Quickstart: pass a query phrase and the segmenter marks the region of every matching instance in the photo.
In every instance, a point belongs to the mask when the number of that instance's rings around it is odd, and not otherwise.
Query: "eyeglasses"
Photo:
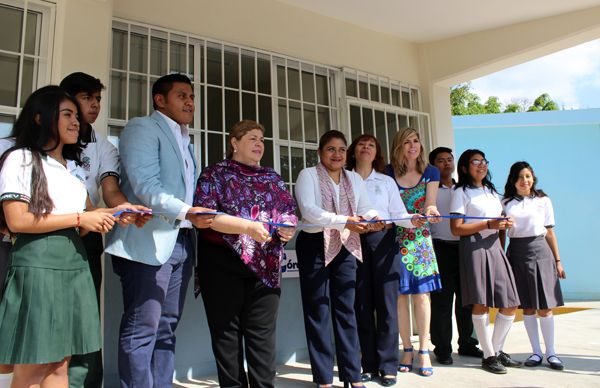
[[[469,162],[474,166],[487,166],[489,163],[490,162],[486,159],[474,159]]]

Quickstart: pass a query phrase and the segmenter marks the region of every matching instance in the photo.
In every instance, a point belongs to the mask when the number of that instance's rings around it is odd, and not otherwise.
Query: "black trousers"
[[[96,352],[82,355],[73,355],[70,362],[68,371],[70,388],[101,388],[103,376],[102,354],[101,350]],[[103,252],[103,242],[101,233],[90,232],[82,238],[86,251],[89,266],[96,292],[98,307],[100,302],[100,292],[102,280],[102,271],[101,256]]]
[[[212,343],[212,347],[216,362],[220,387],[274,387],[276,367],[276,323],[281,289],[269,288],[248,269],[236,253],[224,246],[201,242],[202,249],[199,250],[198,273],[200,289],[206,312]],[[248,365],[248,376],[244,369],[244,354]]]
[[[357,331],[356,317],[354,307],[355,299],[357,259],[343,247],[338,255],[326,267],[323,240],[323,233],[312,233],[300,232],[296,242],[305,328],[314,383],[329,384],[333,383],[334,350],[329,320],[333,320],[333,328],[339,376],[340,381],[360,382],[360,348]]]
[[[356,297],[355,306],[361,350],[361,361],[363,372],[377,373],[381,371],[384,375],[396,375],[397,371],[399,353],[397,302],[400,271],[400,262],[395,228],[360,235],[363,255],[363,262],[358,262]]]
[[[449,356],[452,352],[452,319],[453,303],[459,337],[457,346],[464,349],[476,346],[479,342],[472,336],[473,328],[471,307],[462,307],[459,266],[459,246],[458,242],[434,239],[433,243],[441,277],[442,287],[440,291],[431,293],[431,342],[435,346],[434,353],[439,356]],[[454,303],[455,294],[456,302]]]

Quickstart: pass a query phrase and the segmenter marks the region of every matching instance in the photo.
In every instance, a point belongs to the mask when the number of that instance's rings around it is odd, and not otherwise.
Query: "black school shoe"
[[[522,366],[522,362],[516,361],[511,359],[510,355],[502,351],[500,351],[497,356],[498,361],[504,366],[507,367],[519,368]]]
[[[390,387],[396,385],[397,381],[396,377],[386,377],[382,376],[380,382],[380,384],[384,387]]]
[[[360,381],[363,382],[369,382],[373,380],[373,378],[374,374],[372,373],[366,372],[361,374],[361,378]]]
[[[483,358],[484,355],[482,350],[478,348],[475,346],[469,346],[471,347],[463,348],[459,348],[458,350],[458,354],[462,356],[466,356],[479,358]]]
[[[444,365],[451,365],[453,364],[453,360],[451,355],[449,354],[445,355],[436,355],[436,360],[439,364]]]
[[[490,357],[482,359],[482,368],[487,371],[496,374],[506,374],[507,372],[506,368],[499,362],[496,356],[490,356]]]
[[[552,355],[547,357],[547,361],[549,364],[550,368],[554,369],[555,370],[562,370],[564,369],[564,365],[562,361],[562,360],[555,355]]]

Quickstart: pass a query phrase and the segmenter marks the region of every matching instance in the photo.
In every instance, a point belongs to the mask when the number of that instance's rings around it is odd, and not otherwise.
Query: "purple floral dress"
[[[213,209],[231,215],[257,221],[268,222],[297,224],[297,218],[295,212],[296,204],[280,176],[272,168],[259,166],[253,167],[231,160],[225,160],[205,169],[198,179],[194,199],[194,205]],[[276,288],[280,287],[281,262],[284,255],[284,247],[276,232],[272,229],[273,237],[270,242],[261,244],[244,234],[223,234],[207,229],[201,229],[200,233],[207,236],[209,241],[223,243],[235,251],[241,259],[248,267],[265,285],[271,288]]]

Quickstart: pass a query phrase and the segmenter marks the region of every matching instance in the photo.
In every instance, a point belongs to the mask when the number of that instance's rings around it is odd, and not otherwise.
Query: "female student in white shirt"
[[[461,218],[451,219],[451,230],[453,234],[461,237],[459,242],[462,301],[463,306],[472,305],[472,316],[474,327],[484,354],[481,368],[492,373],[501,374],[507,373],[505,367],[517,367],[521,364],[511,359],[509,355],[503,352],[503,346],[513,321],[519,301],[512,270],[504,252],[501,242],[504,238],[505,230],[512,226],[512,220],[502,218],[502,206],[500,197],[491,181],[491,176],[488,170],[488,163],[483,152],[475,149],[470,149],[463,152],[458,161],[457,169],[458,175],[458,182],[452,196],[450,213],[470,217],[488,217],[487,219]],[[495,319],[493,334],[489,333],[489,307],[498,307],[499,311]]]
[[[512,164],[506,184],[503,203],[505,214],[514,220],[514,226],[507,232],[510,239],[507,255],[513,270],[521,307],[524,313],[524,322],[530,341],[533,353],[525,362],[525,366],[532,367],[540,365],[542,361],[542,354],[539,337],[537,312],[546,350],[545,356],[550,367],[560,371],[565,367],[556,354],[554,347],[554,321],[551,308],[564,305],[559,279],[566,278],[559,253],[557,240],[554,230],[554,211],[549,197],[542,191],[536,188],[537,179],[531,166],[525,160]]]

